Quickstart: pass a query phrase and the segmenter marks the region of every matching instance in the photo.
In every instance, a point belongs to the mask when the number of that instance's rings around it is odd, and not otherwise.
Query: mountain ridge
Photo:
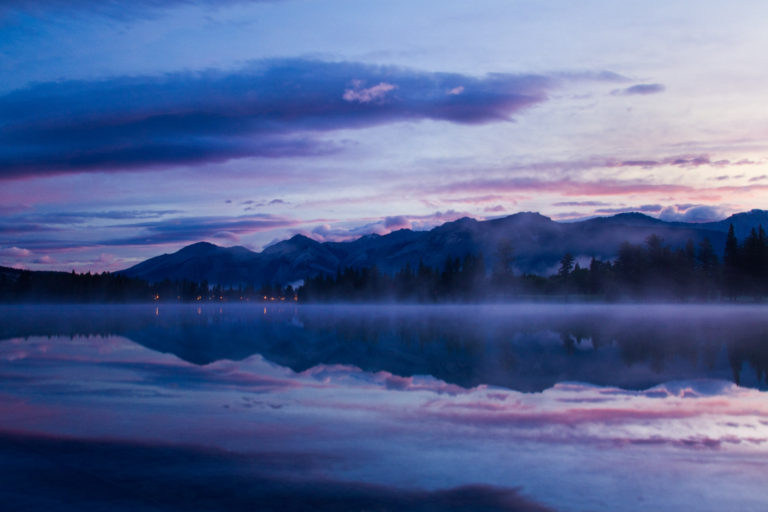
[[[225,285],[252,284],[256,286],[267,283],[284,285],[318,275],[334,275],[339,268],[352,267],[359,268],[376,266],[379,270],[392,274],[409,264],[413,267],[422,264],[441,269],[447,258],[459,258],[469,254],[482,254],[489,269],[495,264],[502,252],[511,250],[516,272],[546,274],[551,273],[565,253],[571,253],[579,260],[615,258],[621,242],[641,243],[652,234],[657,235],[674,248],[681,247],[691,238],[698,246],[706,237],[721,254],[729,224],[733,223],[737,236],[740,240],[760,224],[768,227],[768,211],[754,209],[748,212],[738,213],[720,221],[703,223],[669,222],[637,212],[630,212],[572,222],[558,222],[537,212],[521,212],[504,217],[479,221],[468,216],[442,224],[426,231],[416,231],[404,228],[385,235],[364,236],[345,242],[320,242],[300,234],[268,246],[258,253],[241,246],[223,247],[207,242],[190,244],[173,253],[160,255],[118,272],[126,276],[140,278],[152,282],[181,279]]]

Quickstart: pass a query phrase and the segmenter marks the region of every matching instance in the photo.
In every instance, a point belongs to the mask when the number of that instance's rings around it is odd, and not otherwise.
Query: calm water
[[[0,308],[0,493],[4,510],[349,510],[678,511],[768,511],[768,308],[744,306],[572,306],[553,305],[397,307],[223,306],[6,307]]]

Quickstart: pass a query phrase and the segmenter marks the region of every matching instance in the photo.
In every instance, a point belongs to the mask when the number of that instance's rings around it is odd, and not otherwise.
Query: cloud
[[[379,100],[383,100],[387,93],[397,88],[397,86],[395,85],[383,82],[369,88],[362,88],[361,86],[362,82],[356,79],[353,84],[353,88],[345,90],[342,96],[344,100],[352,102],[367,103]]]
[[[482,204],[486,204],[492,202],[496,202],[500,200],[504,200],[508,199],[504,196],[496,194],[488,194],[488,195],[468,197],[445,198],[441,198],[441,201],[445,203],[462,203],[475,204],[477,205]],[[511,202],[516,203],[516,200]]]
[[[32,252],[27,249],[16,247],[11,247],[9,248],[0,248],[0,257],[15,258],[26,258],[31,256]]]
[[[369,65],[352,62],[326,62],[303,59],[258,61],[235,71],[178,72],[163,75],[39,83],[0,96],[0,179],[35,174],[150,168],[221,161],[249,157],[277,158],[328,155],[342,148],[319,137],[325,131],[360,128],[405,121],[433,120],[470,125],[511,120],[511,116],[547,99],[547,93],[570,80],[619,80],[615,75],[535,75],[492,73],[481,77]],[[461,95],[444,93],[463,86]]]
[[[404,216],[396,216],[392,217],[386,217],[384,221],[384,227],[393,230],[406,228],[410,228],[411,224],[409,220]]]
[[[566,201],[560,202],[553,203],[553,206],[563,207],[584,206],[594,207],[603,206],[608,206],[611,204],[606,202],[598,201]]]
[[[158,218],[168,215],[182,213],[180,210],[172,210],[117,210],[88,212],[86,211],[58,212],[35,214],[29,214],[15,217],[16,221],[22,219],[26,222],[37,222],[43,224],[77,224],[86,222],[90,220],[132,220]]]
[[[736,161],[725,159],[714,160],[709,154],[679,154],[675,155],[656,157],[652,156],[636,157],[631,158],[612,156],[596,156],[582,159],[566,160],[534,161],[504,166],[501,170],[507,174],[513,172],[526,172],[545,174],[554,177],[558,175],[564,176],[570,173],[600,169],[640,168],[647,169],[663,168],[672,166],[685,169],[706,166],[718,168],[733,165],[754,165],[756,162],[742,160]]]
[[[61,251],[75,250],[98,247],[135,246],[161,246],[172,244],[197,242],[204,240],[232,243],[238,243],[240,236],[275,229],[292,227],[305,222],[294,219],[266,214],[253,214],[235,217],[210,216],[206,217],[172,217],[149,221],[119,224],[103,227],[108,229],[128,230],[129,236],[102,238],[89,237],[73,242],[71,236],[67,239],[57,238],[30,237],[8,242],[7,245],[24,245],[36,251]],[[34,231],[51,231],[44,226],[36,230],[23,230],[19,233],[28,235]],[[88,263],[106,263],[102,258]],[[0,234],[3,234],[4,225],[0,224]],[[0,251],[0,257],[7,257],[12,255],[4,254]]]
[[[681,205],[668,206],[661,211],[659,218],[666,221],[693,222],[711,222],[724,219],[727,215],[726,211],[722,206],[696,205],[685,204]]]
[[[118,245],[153,245],[180,242],[195,242],[208,239],[216,239],[237,242],[240,235],[280,228],[291,227],[301,222],[296,220],[267,214],[255,214],[231,218],[227,217],[196,217],[174,218],[157,221],[124,225],[119,227],[140,228],[144,232],[130,237],[99,241],[96,245],[114,246]]]
[[[37,17],[51,17],[72,16],[85,11],[90,15],[101,16],[121,21],[154,17],[173,8],[181,6],[203,6],[207,8],[214,8],[229,4],[274,1],[278,0],[169,0],[134,0],[127,3],[121,0],[102,0],[98,2],[93,2],[89,0],[14,0],[0,5],[0,22],[17,15],[31,15]]]
[[[432,193],[479,192],[511,192],[528,191],[557,193],[568,196],[584,195],[589,196],[602,196],[636,194],[661,193],[669,194],[674,193],[693,192],[694,188],[686,185],[649,183],[635,180],[617,180],[611,179],[588,181],[578,181],[569,179],[549,180],[530,177],[520,177],[518,178],[500,178],[478,179],[449,183],[429,188],[428,191]]]
[[[649,168],[670,165],[684,167],[696,167],[705,165],[718,166],[730,165],[731,161],[722,159],[713,162],[710,157],[705,155],[686,155],[666,158],[655,160],[624,160],[613,167],[640,167]]]
[[[655,83],[649,84],[637,84],[626,88],[613,90],[610,94],[617,95],[647,95],[660,93],[665,91],[665,87],[663,84]]]
[[[4,235],[15,234],[24,234],[36,232],[50,232],[59,231],[59,229],[37,223],[25,222],[17,222],[12,218],[7,218],[3,219],[0,219],[0,234]]]
[[[352,227],[346,226],[332,226],[328,224],[317,225],[310,233],[299,232],[319,241],[331,241],[336,242],[352,240],[367,235],[384,235],[400,229],[406,229],[421,230],[430,229],[446,222],[454,221],[460,218],[469,216],[469,213],[452,210],[446,210],[424,215],[407,215],[391,216]]]
[[[595,213],[610,214],[633,212],[656,213],[662,210],[663,206],[656,204],[652,204],[650,205],[644,205],[633,207],[605,208],[599,208],[595,210]]]

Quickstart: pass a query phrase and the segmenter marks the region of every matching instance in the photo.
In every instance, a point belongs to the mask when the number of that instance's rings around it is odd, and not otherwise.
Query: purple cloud
[[[663,84],[655,83],[649,84],[637,84],[626,88],[613,90],[611,94],[616,95],[647,95],[660,93],[665,91],[665,87]]]
[[[86,222],[90,220],[128,220],[149,219],[162,217],[167,215],[183,213],[179,210],[112,210],[108,211],[99,211],[89,212],[85,211],[59,212],[35,214],[30,214],[14,217],[15,220],[23,219],[29,222],[37,222],[41,224],[78,224]]]
[[[30,15],[38,17],[49,16],[70,16],[74,13],[85,11],[92,15],[97,15],[119,20],[128,20],[138,18],[148,18],[175,7],[194,5],[214,8],[229,4],[274,1],[278,0],[137,0],[127,3],[120,0],[103,0],[94,3],[88,0],[15,0],[4,5],[0,5],[0,21],[15,15]]]
[[[634,207],[605,208],[599,208],[595,210],[595,213],[608,214],[612,214],[632,212],[657,213],[662,210],[663,206],[656,204],[652,204],[648,205],[642,205]]]
[[[354,227],[342,226],[334,227],[328,224],[322,224],[317,226],[309,233],[302,231],[297,231],[296,233],[304,234],[319,241],[331,241],[336,242],[352,240],[367,235],[384,235],[400,229],[408,229],[421,230],[430,229],[443,223],[456,220],[463,217],[469,216],[469,212],[461,212],[454,210],[447,210],[425,215],[408,215],[392,216],[362,225]]]
[[[293,226],[301,222],[296,220],[267,214],[254,214],[245,216],[231,218],[227,217],[199,217],[173,218],[156,221],[123,225],[119,227],[139,228],[144,231],[136,235],[125,238],[100,241],[95,245],[148,245],[165,244],[175,242],[190,242],[211,239],[226,240],[234,242],[238,241],[240,235],[273,229]]]
[[[0,116],[4,121],[0,131],[0,178],[38,174],[144,168],[223,161],[246,157],[317,156],[339,151],[339,147],[318,139],[316,134],[333,130],[365,127],[403,121],[436,120],[464,124],[480,124],[509,120],[512,115],[547,99],[547,93],[567,80],[619,80],[615,75],[558,76],[493,74],[477,77],[452,73],[437,73],[348,62],[333,63],[299,59],[261,61],[234,72],[215,71],[174,73],[164,75],[40,83],[0,96]],[[462,86],[461,94],[445,94]]]
[[[694,222],[711,222],[721,220],[726,217],[724,209],[719,206],[682,204],[684,205],[680,205],[668,206],[662,210],[659,216],[662,220],[669,221]]]
[[[404,216],[395,216],[391,217],[386,217],[384,221],[384,227],[393,230],[405,228],[410,228],[411,224],[409,220]]]
[[[553,203],[553,206],[557,206],[562,207],[566,206],[570,207],[577,206],[600,207],[606,207],[610,205],[610,203],[603,202],[599,201],[565,201],[563,202],[559,202]]]

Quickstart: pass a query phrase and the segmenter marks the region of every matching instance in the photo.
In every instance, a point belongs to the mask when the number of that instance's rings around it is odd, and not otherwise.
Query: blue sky
[[[37,269],[114,270],[200,240],[257,249],[300,232],[321,240],[338,240],[405,227],[423,229],[466,215],[485,218],[532,210],[562,220],[633,210],[668,219],[703,221],[766,205],[768,194],[768,123],[762,106],[768,104],[768,67],[766,63],[768,5],[763,2],[672,2],[650,6],[645,2],[486,1],[472,2],[227,1],[109,1],[20,0],[0,6],[0,264]]]

